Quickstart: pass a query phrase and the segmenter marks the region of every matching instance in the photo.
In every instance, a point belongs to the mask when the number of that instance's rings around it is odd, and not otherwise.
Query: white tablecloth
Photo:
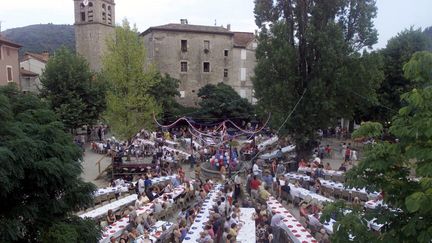
[[[79,217],[84,218],[88,217],[89,218],[98,218],[102,216],[107,213],[110,209],[114,211],[115,211],[119,209],[125,205],[132,203],[137,199],[137,195],[133,194],[120,199],[90,211],[83,214],[79,215]]]
[[[102,236],[103,238],[99,241],[103,243],[109,242],[110,237],[113,236],[117,238],[118,237],[119,237],[124,229],[128,224],[129,219],[128,217],[124,217],[104,229],[103,228]],[[135,210],[138,216],[145,213],[145,212],[149,213],[153,212],[153,202],[150,202]],[[154,200],[161,200],[161,197],[162,199],[164,195],[170,195],[174,198],[178,197],[180,194],[184,192],[184,188],[181,184],[180,186],[175,188],[173,192],[169,193],[165,193],[161,196]]]
[[[270,153],[268,153],[258,156],[262,159],[271,159],[276,157],[277,153],[280,150],[276,150]],[[294,145],[289,145],[289,146],[281,148],[282,153],[286,153],[289,152],[294,151],[294,150],[296,146]]]
[[[214,189],[208,193],[208,199],[205,200],[201,209],[196,218],[194,223],[191,226],[183,242],[184,243],[188,243],[197,242],[197,241],[200,237],[200,232],[204,231],[205,223],[209,220],[210,214],[210,209],[217,203],[214,201],[217,197],[217,193],[221,187],[221,185],[216,185]]]
[[[379,192],[368,193],[365,188],[347,188],[343,183],[327,180],[320,178],[321,185],[324,187],[334,189],[338,189],[342,190],[347,191],[351,193],[355,191],[360,193],[365,194],[371,198],[374,198],[378,196]],[[310,181],[310,176],[294,173],[287,173],[286,172],[285,177],[290,178],[297,180],[304,179],[302,180]]]
[[[126,185],[111,187],[101,188],[97,190],[94,194],[94,197],[97,197],[105,195],[111,193],[116,193],[127,192],[129,191],[128,184],[124,184]]]
[[[190,154],[186,152],[176,149],[166,146],[163,146],[162,148],[167,150],[173,153],[179,152],[179,154],[183,154],[181,155],[186,156],[186,158],[190,157]]]
[[[333,200],[308,190],[301,187],[297,187],[294,185],[290,183],[289,185],[290,187],[290,193],[292,197],[298,197],[304,199],[309,196],[313,199],[315,199],[319,202],[333,202]]]
[[[367,201],[364,206],[367,208],[372,209],[374,209],[379,206],[385,206],[387,205],[383,203],[383,200],[369,200],[371,201]]]
[[[174,224],[169,222],[163,221],[157,221],[153,227],[151,228],[156,228],[149,231],[149,239],[153,241],[154,243],[162,236],[171,233],[171,232],[173,228]],[[135,243],[140,243],[145,242],[144,240],[144,236],[142,235],[135,240]],[[164,224],[166,228],[165,231],[161,228]]]
[[[324,229],[326,230],[328,234],[333,234],[333,230],[334,224],[337,222],[333,219],[329,219],[331,220],[328,222],[324,222],[323,225]],[[373,220],[367,221],[367,223],[369,228],[371,228],[376,231],[379,231],[383,224],[378,224],[374,221],[376,221],[376,219],[371,219]],[[309,216],[310,218],[310,215]]]
[[[265,147],[274,143],[278,141],[278,136],[274,136],[264,141],[257,146],[259,150],[261,150],[265,148]]]
[[[281,228],[285,230],[288,234],[292,241],[296,243],[309,243],[318,242],[314,238],[298,221],[295,217],[290,214],[288,210],[283,207],[274,197],[270,197],[268,201],[267,200],[267,205],[270,210],[275,213],[280,214],[284,217],[281,222]]]
[[[255,209],[253,208],[240,208],[240,221],[244,221],[244,224],[241,229],[240,229],[236,238],[236,241],[245,243],[252,242],[256,242],[256,229],[255,220],[253,216],[254,212],[255,214]]]
[[[327,170],[323,170],[324,174],[327,175],[335,176],[337,175],[339,176],[344,175],[345,172],[343,171]],[[299,167],[298,170],[298,172],[311,172],[316,170],[316,168],[313,168],[313,169],[309,167]]]

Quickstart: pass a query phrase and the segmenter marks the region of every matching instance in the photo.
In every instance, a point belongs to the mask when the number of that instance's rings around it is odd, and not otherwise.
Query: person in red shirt
[[[257,199],[258,197],[258,190],[261,184],[261,183],[257,178],[256,176],[253,176],[253,178],[250,183],[251,193],[252,198]]]

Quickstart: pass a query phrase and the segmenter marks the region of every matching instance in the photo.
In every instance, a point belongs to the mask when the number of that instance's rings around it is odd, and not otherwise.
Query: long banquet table
[[[300,223],[294,216],[290,214],[290,212],[281,205],[281,203],[271,196],[267,202],[267,206],[269,210],[270,210],[275,214],[280,214],[284,217],[281,222],[280,227],[286,231],[291,239],[295,243],[316,243],[317,241]]]
[[[107,211],[110,210],[116,211],[117,210],[124,206],[132,203],[137,199],[137,195],[133,194],[120,199],[110,203],[102,206],[95,209],[79,215],[79,217],[84,218],[92,218],[94,219],[102,217],[105,214],[107,214]]]
[[[114,187],[110,187],[100,188],[94,193],[94,197],[97,197],[111,193],[115,193],[128,192],[130,183],[124,183],[123,185],[119,185]],[[166,176],[151,178],[152,184],[158,184],[158,183],[170,180],[175,177],[178,176],[174,174],[175,175]],[[134,181],[136,182],[132,182],[133,186],[134,185],[138,182]]]
[[[346,187],[343,183],[327,180],[320,178],[321,185],[327,188],[345,190],[349,192],[349,193],[356,192],[364,194],[371,198],[373,198],[377,197],[379,193],[377,192],[370,192],[372,193],[367,192],[365,188],[350,188]],[[311,180],[310,176],[289,172],[291,173],[286,173],[285,176],[286,177],[297,180],[303,179],[304,180],[309,181]]]
[[[311,197],[311,198],[316,200],[319,202],[333,202],[333,200],[316,193],[308,190],[301,187],[298,187],[293,184],[289,183],[290,189],[290,193],[292,197],[297,197],[302,199],[306,199],[307,197]]]
[[[216,204],[216,200],[218,195],[218,193],[222,187],[222,185],[218,184],[219,185],[215,185],[214,189],[210,191],[205,200],[201,209],[196,217],[194,222],[191,226],[183,242],[184,243],[188,243],[197,242],[197,241],[200,237],[200,232],[204,231],[205,223],[209,220],[210,214],[210,209]]]
[[[254,208],[240,208],[240,221],[244,222],[243,226],[241,227],[236,238],[236,242],[248,243],[249,242],[256,242],[256,228],[254,216],[255,210]]]
[[[324,174],[326,175],[337,176],[341,176],[345,174],[345,172],[344,171],[328,170],[323,170]],[[299,167],[298,170],[298,172],[303,172],[303,173],[315,171],[316,169],[317,168],[303,167]]]
[[[278,150],[276,150],[270,153],[268,153],[258,156],[262,159],[271,159],[276,157],[278,152]],[[291,145],[281,148],[281,152],[284,153],[285,153],[289,152],[294,151],[294,150],[296,146],[294,145]]]
[[[120,236],[122,232],[126,227],[129,223],[129,219],[128,216],[126,216],[117,221],[110,225],[104,228],[102,234],[102,238],[100,241],[101,243],[105,243],[109,242],[110,237],[113,236],[116,238]],[[149,213],[153,212],[153,207],[154,203],[153,202],[149,202],[136,210],[137,216],[139,216],[145,213]],[[177,187],[176,187],[173,192],[167,193],[165,193],[156,199],[154,200],[161,200],[161,197],[162,199],[164,195],[171,195],[173,199],[179,196],[184,192],[185,188],[181,185]]]

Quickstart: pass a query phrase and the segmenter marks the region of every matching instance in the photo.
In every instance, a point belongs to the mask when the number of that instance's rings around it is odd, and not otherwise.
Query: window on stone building
[[[210,63],[208,62],[204,62],[203,65],[203,72],[210,72]]]
[[[246,90],[242,89],[241,89],[239,93],[240,97],[242,98],[246,98]]]
[[[228,69],[224,69],[224,77],[227,78],[228,76]]]
[[[84,22],[85,22],[86,19],[85,14],[86,16],[85,12],[81,12],[81,21]]]
[[[93,7],[93,3],[91,2],[89,2],[88,5],[89,7]]]
[[[210,41],[208,40],[204,40],[204,51],[207,52],[210,50]]]
[[[181,72],[187,72],[188,70],[188,63],[184,61],[182,61],[181,64]]]
[[[12,67],[11,66],[7,66],[6,68],[7,74],[7,81],[9,82],[13,81]]]
[[[187,52],[187,40],[181,40],[181,51],[183,52]]]
[[[246,79],[246,68],[240,68],[240,79],[241,81],[245,81]]]
[[[228,57],[229,53],[229,50],[224,50],[224,56],[227,57]]]
[[[5,50],[6,48],[6,52],[7,56],[10,56],[10,48],[6,47]]]
[[[246,60],[246,51],[247,50],[243,49],[241,51],[241,60]]]

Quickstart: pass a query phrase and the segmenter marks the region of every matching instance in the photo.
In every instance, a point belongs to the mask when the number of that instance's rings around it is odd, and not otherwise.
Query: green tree
[[[201,99],[199,103],[200,107],[198,112],[200,118],[230,119],[246,119],[254,115],[254,109],[250,103],[245,98],[241,98],[239,94],[230,86],[222,83],[218,83],[217,85],[209,84],[203,87],[198,91],[198,95]]]
[[[52,108],[59,116],[66,128],[72,130],[88,124],[94,124],[99,118],[101,113],[105,108],[105,102],[104,87],[102,83],[96,79],[94,74],[90,70],[88,64],[83,57],[78,56],[74,54],[69,50],[65,48],[61,48],[50,58],[41,77],[42,88],[41,92],[41,96],[48,100]]]
[[[431,204],[432,196],[432,128],[430,124],[432,120],[432,52],[419,52],[414,54],[408,63],[404,65],[405,78],[415,84],[415,89],[400,96],[404,105],[394,117],[389,132],[398,138],[399,142],[393,143],[382,141],[368,147],[365,153],[365,158],[347,174],[349,185],[357,187],[366,187],[367,189],[384,192],[384,201],[389,207],[382,207],[372,211],[361,212],[357,211],[350,221],[342,214],[334,229],[335,233],[333,237],[335,242],[344,242],[353,233],[348,225],[356,225],[356,228],[361,228],[356,235],[368,236],[371,242],[429,242],[432,238],[432,208]],[[375,136],[382,133],[382,126],[371,123],[363,124],[354,136],[360,137]],[[384,224],[378,236],[368,231],[362,218],[367,219],[376,218],[378,223]],[[342,211],[344,207],[331,205],[327,207],[327,211]],[[414,174],[418,179],[409,179]]]
[[[402,106],[400,99],[402,94],[412,90],[413,86],[410,80],[405,78],[402,70],[404,66],[415,52],[427,50],[431,50],[432,46],[432,39],[420,29],[416,29],[410,28],[398,33],[399,34],[389,40],[385,48],[380,51],[383,57],[384,63],[384,77],[385,77],[378,90],[380,95],[377,105],[368,112],[370,114],[367,120],[375,120],[383,122],[391,121],[390,120]]]
[[[145,63],[146,57],[144,45],[142,40],[138,35],[136,27],[131,28],[126,19],[121,26],[116,27],[115,34],[115,38],[107,40],[108,49],[106,54],[103,59],[103,72],[108,81],[109,85],[107,93],[107,108],[105,116],[115,135],[122,139],[129,139],[141,129],[146,128],[151,128],[154,123],[152,118],[153,114],[158,115],[161,109],[154,98],[151,93],[151,88],[161,83],[161,76],[152,66]]]
[[[157,72],[157,77],[160,81],[151,87],[149,91],[156,101],[162,107],[162,112],[161,116],[164,121],[170,121],[177,117],[181,114],[184,109],[184,107],[177,102],[175,98],[180,95],[178,89],[180,81],[174,78],[167,74],[163,75]]]
[[[382,72],[382,62],[380,56],[375,53],[358,52],[362,49],[372,46],[377,40],[377,35],[372,20],[376,15],[375,1],[369,0],[315,1],[291,0],[255,0],[255,11],[256,23],[260,29],[259,44],[256,52],[257,64],[253,81],[258,104],[261,110],[272,112],[272,127],[279,127],[304,93],[304,97],[291,117],[280,132],[290,134],[294,140],[299,153],[307,153],[311,150],[308,142],[316,137],[316,129],[331,125],[332,120],[338,117],[353,118],[356,111],[376,102],[376,90],[383,77]]]
[[[91,220],[84,220],[73,215],[73,211],[92,204],[92,192],[96,189],[93,184],[83,182],[80,176],[82,169],[80,162],[81,156],[81,149],[73,143],[71,135],[65,133],[63,124],[58,120],[58,116],[50,109],[48,105],[32,94],[22,94],[13,86],[0,88],[0,194],[0,242],[59,242],[63,235],[71,236],[65,242],[98,242],[100,231],[99,227]]]

